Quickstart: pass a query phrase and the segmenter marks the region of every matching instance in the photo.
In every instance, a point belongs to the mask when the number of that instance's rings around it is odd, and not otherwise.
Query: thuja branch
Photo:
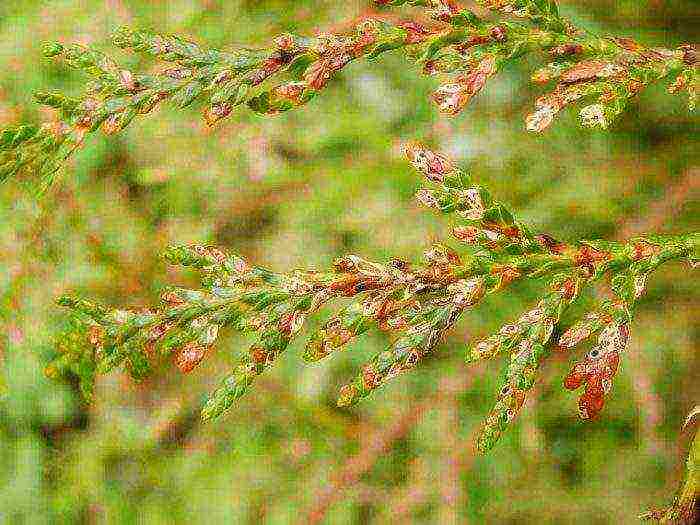
[[[700,425],[696,424],[697,428],[694,438],[691,442],[686,465],[685,477],[676,498],[671,506],[666,509],[655,511],[651,511],[640,516],[641,519],[652,520],[662,524],[672,524],[685,523],[692,524],[697,523],[700,518]],[[700,406],[696,406],[689,415],[684,426],[690,425],[696,417],[700,415]]]
[[[506,293],[521,281],[536,281],[545,285],[539,302],[510,324],[467,350],[467,362],[508,355],[503,387],[477,441],[481,451],[490,449],[520,410],[539,373],[540,368],[554,350],[572,349],[585,339],[597,335],[597,344],[572,370],[563,383],[569,389],[585,388],[578,402],[581,418],[594,418],[602,408],[627,340],[636,302],[643,294],[647,277],[663,264],[684,259],[696,266],[700,258],[700,233],[675,236],[647,235],[624,242],[586,241],[566,245],[545,234],[536,234],[501,203],[446,158],[415,144],[406,148],[409,159],[431,184],[417,192],[417,200],[427,207],[456,216],[460,223],[452,234],[463,246],[458,250],[438,244],[426,251],[419,265],[396,259],[381,264],[352,255],[339,258],[329,272],[298,270],[283,274],[250,265],[241,258],[207,246],[180,246],[169,248],[164,257],[171,263],[198,268],[203,274],[201,289],[168,288],[156,308],[136,311],[108,308],[82,299],[64,296],[58,303],[75,311],[74,328],[58,339],[60,355],[47,371],[52,375],[70,371],[78,376],[84,392],[89,395],[96,375],[122,366],[136,379],[146,376],[157,359],[170,355],[181,372],[188,373],[211,352],[222,328],[255,334],[256,340],[210,398],[202,413],[204,420],[218,417],[251,388],[256,378],[272,366],[300,331],[307,319],[325,305],[346,301],[309,339],[302,357],[310,363],[332,355],[371,329],[389,333],[390,345],[369,359],[355,378],[340,390],[338,405],[345,406],[357,403],[396,376],[416,366],[437,347],[459,318],[493,294]],[[563,313],[596,281],[608,280],[615,298],[604,301],[564,332],[560,324]]]
[[[374,59],[389,51],[402,50],[425,74],[449,77],[431,96],[444,114],[457,115],[495,74],[531,56],[542,65],[532,75],[533,82],[552,85],[548,92],[536,100],[534,112],[525,119],[528,131],[542,132],[562,109],[578,102],[586,102],[580,113],[582,125],[605,128],[626,108],[628,101],[651,83],[670,78],[669,93],[687,92],[692,110],[700,81],[697,51],[692,45],[683,45],[674,50],[645,47],[629,39],[595,35],[561,17],[554,0],[479,0],[493,16],[482,17],[450,0],[380,0],[381,5],[411,4],[422,7],[433,20],[428,23],[406,22],[396,24],[376,19],[364,20],[347,34],[324,34],[311,38],[287,34],[275,38],[269,49],[225,51],[209,49],[179,37],[126,29],[118,30],[112,42],[118,47],[152,57],[168,65],[153,74],[129,71],[98,50],[82,46],[46,45],[45,56],[63,58],[66,64],[87,74],[92,80],[84,92],[74,96],[51,92],[36,93],[37,102],[58,109],[57,121],[41,125],[10,128],[0,133],[0,181],[20,172],[38,177],[43,189],[52,182],[58,170],[92,132],[116,133],[166,101],[181,109],[195,103],[202,104],[204,117],[210,126],[230,115],[237,106],[245,106],[259,114],[274,115],[306,104],[325,88],[331,78],[357,59]]]

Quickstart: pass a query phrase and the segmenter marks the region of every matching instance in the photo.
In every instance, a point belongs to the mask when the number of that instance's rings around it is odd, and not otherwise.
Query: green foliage
[[[205,102],[204,117],[209,126],[229,116],[235,107],[245,104],[258,114],[275,115],[306,104],[325,88],[330,79],[350,63],[361,58],[373,59],[389,51],[404,49],[427,75],[451,75],[451,79],[432,94],[442,113],[457,115],[484,86],[488,79],[531,54],[544,54],[546,63],[533,74],[532,80],[545,85],[557,81],[551,91],[539,97],[526,121],[528,131],[543,132],[563,109],[581,101],[591,101],[579,111],[582,126],[607,129],[627,107],[628,101],[651,84],[663,79],[675,79],[668,92],[688,92],[690,109],[694,109],[700,77],[697,52],[693,45],[683,45],[675,50],[645,47],[627,38],[601,37],[576,27],[560,16],[556,3],[549,0],[500,1],[486,0],[479,2],[505,20],[487,21],[449,0],[409,2],[424,7],[441,26],[431,27],[412,22],[396,24],[374,19],[363,20],[349,35],[324,34],[312,39],[284,33],[275,39],[272,47],[263,50],[241,49],[229,52],[208,49],[180,37],[122,28],[113,37],[113,45],[158,59],[173,66],[153,74],[139,74],[123,68],[101,51],[80,45],[45,44],[43,51],[46,58],[62,57],[67,65],[84,72],[93,79],[77,99],[58,93],[36,93],[36,101],[59,111],[58,121],[38,127],[9,128],[0,135],[0,181],[21,172],[39,176],[39,187],[46,190],[63,164],[83,142],[86,135],[101,129],[107,136],[123,130],[137,117],[149,113],[165,100],[182,109],[203,98]],[[508,21],[510,16],[525,19],[523,23]],[[381,1],[377,3],[399,5],[406,3]]]
[[[75,374],[60,382],[45,378],[42,371],[55,354],[53,340],[67,323],[54,301],[65,290],[109,305],[151,305],[165,282],[198,289],[197,270],[162,264],[155,255],[169,244],[207,243],[273,268],[326,267],[345,253],[360,253],[372,261],[418,260],[420,249],[449,232],[455,214],[417,213],[411,199],[417,179],[407,174],[392,145],[396,138],[420,137],[468,163],[472,174],[517,210],[520,221],[569,239],[625,239],[645,231],[672,234],[698,230],[696,120],[660,84],[641,93],[638,104],[610,133],[581,133],[568,111],[544,135],[524,134],[522,121],[538,88],[527,86],[526,65],[510,68],[476,98],[463,118],[440,119],[426,96],[436,80],[416,75],[397,52],[376,61],[355,61],[330,83],[309,109],[262,120],[249,111],[235,111],[217,128],[208,131],[198,118],[206,97],[181,110],[165,101],[155,118],[138,118],[118,135],[91,134],[66,167],[68,176],[39,202],[11,183],[0,191],[0,316],[4,330],[0,343],[0,519],[13,523],[194,523],[285,523],[312,518],[333,523],[452,522],[573,523],[636,523],[635,514],[671,499],[668,485],[681,477],[684,460],[678,450],[679,423],[698,399],[696,309],[698,286],[684,263],[663,265],[636,306],[632,333],[609,400],[595,422],[576,421],[576,398],[559,386],[569,356],[553,350],[515,426],[503,436],[494,454],[472,458],[473,430],[493,405],[500,378],[493,369],[463,366],[464,345],[478,341],[532,307],[549,291],[546,283],[524,282],[485,300],[457,322],[439,350],[427,356],[418,372],[398,376],[370,401],[349,409],[334,406],[338,390],[368,358],[391,343],[386,332],[374,329],[314,368],[298,366],[304,347],[301,336],[226,417],[204,426],[198,423],[203,399],[233,367],[245,342],[234,329],[221,330],[215,350],[186,377],[152,361],[153,374],[137,383],[118,371],[95,377],[93,402],[85,404]],[[28,102],[34,90],[61,92],[79,99],[86,77],[56,61],[38,59],[42,41],[80,42],[115,57],[123,69],[150,74],[171,66],[111,47],[110,32],[124,24],[180,35],[223,51],[238,41],[265,50],[274,34],[314,35],[318,27],[346,33],[339,20],[353,20],[368,3],[306,0],[130,2],[6,0],[0,3],[0,62],[5,72],[0,92],[1,128],[51,120],[51,110]],[[662,7],[638,0],[571,1],[561,5],[563,15],[601,34],[624,34],[648,46],[698,42],[695,1],[683,0]],[[584,292],[561,320],[565,328],[596,306]],[[307,320],[305,333],[314,334],[330,313],[325,309]],[[422,15],[421,9],[383,12],[388,17]]]
[[[164,256],[170,263],[194,267],[203,272],[202,290],[168,289],[161,295],[161,303],[155,310],[111,310],[81,299],[62,297],[58,303],[72,309],[88,328],[79,328],[87,348],[62,344],[63,355],[51,366],[51,372],[65,368],[78,373],[82,384],[90,384],[96,371],[105,373],[122,364],[135,380],[148,374],[151,361],[160,355],[171,355],[183,374],[195,369],[209,352],[223,327],[257,334],[257,340],[210,398],[201,415],[206,421],[218,417],[248,391],[258,376],[271,367],[298,333],[309,316],[334,299],[352,298],[352,302],[334,315],[310,339],[304,357],[313,362],[341,349],[357,336],[375,327],[389,333],[393,343],[366,363],[355,379],[340,390],[338,406],[353,405],[393,378],[416,366],[433,352],[465,310],[472,309],[487,296],[506,290],[517,281],[547,279],[551,290],[530,311],[469,351],[468,362],[510,352],[504,385],[478,439],[479,450],[490,450],[520,409],[555,341],[551,339],[567,307],[578,298],[583,288],[606,276],[616,297],[564,334],[558,345],[569,349],[599,331],[598,345],[572,371],[565,383],[568,389],[586,387],[578,406],[582,418],[591,419],[600,413],[626,343],[634,304],[644,291],[647,277],[664,263],[691,257],[700,233],[677,236],[645,236],[625,243],[592,241],[567,246],[546,235],[536,235],[514,217],[512,212],[443,156],[414,144],[406,152],[414,167],[435,185],[418,191],[417,200],[425,206],[460,217],[453,235],[469,247],[463,254],[439,244],[424,253],[424,265],[413,265],[398,259],[382,265],[351,255],[336,260],[333,272],[299,271],[283,274],[248,265],[244,260],[208,246],[171,247]],[[72,363],[84,361],[84,355],[93,355],[96,365],[76,369]]]

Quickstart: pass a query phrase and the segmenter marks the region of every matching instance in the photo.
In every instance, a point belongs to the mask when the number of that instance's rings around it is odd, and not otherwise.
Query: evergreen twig
[[[542,366],[553,350],[570,350],[586,339],[597,335],[597,344],[564,380],[566,389],[585,388],[579,400],[579,415],[586,420],[599,415],[627,343],[635,306],[645,290],[647,278],[662,264],[685,259],[696,267],[700,261],[700,233],[671,236],[644,235],[624,242],[595,240],[566,244],[544,234],[536,234],[507,208],[445,157],[414,143],[405,150],[412,164],[432,184],[416,192],[419,203],[457,217],[460,223],[452,235],[465,246],[460,251],[438,244],[425,252],[423,265],[395,259],[381,265],[351,254],[337,260],[332,271],[295,271],[284,274],[249,265],[242,258],[208,246],[175,246],[164,254],[170,263],[199,268],[203,274],[201,290],[170,288],[163,292],[158,308],[136,311],[107,308],[82,299],[65,296],[58,303],[75,311],[75,329],[59,338],[60,357],[47,369],[51,376],[68,370],[78,375],[85,392],[90,393],[95,376],[123,365],[136,380],[146,376],[157,357],[170,354],[181,371],[187,374],[210,353],[223,327],[256,334],[257,340],[242,357],[240,363],[211,396],[201,415],[206,420],[218,417],[251,388],[257,376],[272,366],[300,331],[308,317],[327,304],[349,297],[350,302],[336,311],[308,340],[303,356],[310,363],[329,356],[372,328],[390,333],[392,344],[368,360],[356,377],[339,391],[339,406],[355,404],[398,375],[413,368],[435,349],[462,315],[493,294],[504,293],[521,280],[547,283],[540,301],[512,323],[467,350],[467,362],[509,355],[503,386],[477,441],[482,452],[491,448],[518,413]],[[616,299],[603,301],[578,322],[561,332],[561,316],[594,282],[608,279]]]
[[[325,88],[331,78],[355,60],[376,58],[389,51],[402,50],[427,74],[450,77],[431,96],[444,114],[457,115],[495,74],[531,55],[542,64],[531,77],[534,82],[552,87],[535,101],[535,111],[526,117],[526,128],[537,133],[547,129],[560,111],[579,102],[585,102],[579,113],[583,126],[607,129],[641,90],[656,82],[670,78],[669,93],[687,92],[689,109],[695,108],[700,77],[696,47],[686,44],[675,49],[649,48],[627,38],[601,36],[575,26],[560,14],[555,0],[478,0],[494,16],[482,17],[450,0],[378,0],[379,5],[410,4],[423,7],[435,22],[427,25],[411,21],[396,24],[376,19],[363,20],[350,34],[324,34],[311,38],[287,34],[279,35],[268,49],[240,49],[228,52],[207,48],[176,36],[121,29],[114,36],[113,45],[158,59],[168,66],[151,75],[124,69],[108,56],[88,46],[49,44],[43,49],[46,57],[62,57],[67,65],[87,73],[92,79],[85,91],[75,97],[49,91],[34,94],[39,103],[58,110],[57,121],[37,126],[31,125],[8,128],[0,133],[0,181],[19,173],[38,178],[40,189],[47,189],[66,160],[83,144],[86,135],[100,130],[109,135],[125,129],[136,117],[148,114],[165,100],[182,109],[198,101],[204,105],[203,116],[210,126],[230,115],[235,107],[244,105],[259,114],[274,115],[306,104]]]

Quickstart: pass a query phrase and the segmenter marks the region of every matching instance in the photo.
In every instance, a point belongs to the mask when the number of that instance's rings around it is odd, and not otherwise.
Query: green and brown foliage
[[[532,82],[551,86],[550,91],[536,99],[534,111],[526,117],[527,130],[541,132],[550,126],[556,114],[575,103],[586,102],[579,113],[582,126],[606,129],[641,91],[659,80],[667,80],[669,93],[687,93],[689,109],[694,110],[700,78],[697,50],[692,44],[681,44],[676,50],[644,46],[628,38],[599,35],[578,27],[562,16],[554,0],[481,0],[477,3],[496,16],[483,18],[453,0],[379,1],[378,5],[419,5],[433,22],[427,25],[412,21],[397,23],[369,17],[358,23],[352,32],[344,34],[323,33],[313,39],[285,33],[277,37],[269,48],[257,50],[244,48],[229,51],[207,48],[178,36],[121,28],[112,37],[114,46],[157,58],[167,66],[151,74],[128,70],[99,50],[77,44],[66,47],[58,43],[47,44],[43,50],[45,57],[62,57],[65,64],[88,75],[90,81],[78,97],[57,92],[36,92],[36,101],[57,111],[57,120],[38,126],[29,125],[5,129],[0,135],[0,181],[19,173],[31,174],[40,189],[47,189],[66,160],[83,144],[86,135],[100,130],[109,136],[126,128],[135,118],[147,114],[166,101],[181,109],[203,100],[205,120],[210,126],[229,116],[236,106],[246,105],[258,114],[275,115],[305,104],[314,98],[339,71],[358,59],[374,59],[390,51],[401,50],[426,74],[446,76],[450,78],[431,95],[443,114],[457,115],[494,75],[531,57],[543,64],[532,74]]]
[[[143,119],[109,138],[94,132],[65,166],[68,176],[37,202],[12,183],[3,185],[0,230],[3,337],[0,347],[3,382],[8,385],[0,406],[0,508],[9,522],[103,522],[190,523],[206,517],[210,522],[275,523],[506,522],[632,523],[639,512],[664,503],[685,472],[682,456],[689,446],[678,426],[698,398],[697,285],[685,264],[664,264],[635,306],[630,338],[605,409],[594,422],[579,423],[572,410],[576,400],[560,386],[572,353],[552,351],[516,425],[502,436],[497,454],[475,457],[469,445],[502,384],[480,364],[464,367],[464,345],[487,338],[540,300],[546,283],[516,282],[463,315],[439,350],[425,356],[420,371],[398,376],[373,399],[352,408],[336,406],[337,391],[368,357],[394,342],[380,329],[352,341],[353,349],[308,368],[294,362],[304,349],[292,340],[288,355],[256,380],[254,395],[245,396],[228,416],[205,426],[198,424],[203,398],[231,368],[244,342],[234,330],[220,330],[216,350],[185,378],[154,361],[152,375],[136,383],[120,372],[95,378],[92,404],[83,403],[78,375],[69,374],[67,382],[47,381],[41,371],[55,354],[53,339],[66,325],[53,300],[66,291],[125,308],[153,304],[166,282],[199,289],[197,272],[162,264],[155,255],[169,245],[216,245],[255,264],[277,268],[328,267],[345,253],[362,253],[369,261],[418,260],[420,248],[446,236],[449,216],[414,212],[415,177],[408,176],[394,145],[397,137],[421,137],[469,165],[474,179],[483,181],[535,231],[555,232],[563,238],[624,240],[657,230],[670,238],[698,229],[696,120],[660,83],[640,92],[614,134],[584,133],[565,111],[544,135],[523,134],[523,121],[540,89],[529,82],[530,62],[502,70],[460,119],[439,119],[426,94],[435,89],[435,79],[420,77],[394,52],[376,62],[352,61],[329,81],[311,107],[265,120],[248,111],[234,111],[213,131],[198,124],[206,93],[193,109],[163,104],[156,118]],[[28,93],[49,87],[59,93],[82,93],[85,77],[51,61],[39,61],[41,41],[73,41],[115,57],[125,70],[151,75],[165,68],[146,54],[119,53],[107,37],[118,26],[153,28],[226,51],[240,41],[264,50],[277,34],[315,35],[319,28],[344,36],[366,17],[399,24],[398,12],[428,27],[446,27],[423,17],[425,9],[366,12],[367,2],[284,1],[230,2],[183,0],[177,3],[7,0],[0,5],[0,62],[5,70],[0,97],[2,127],[51,121],[51,112],[28,103]],[[698,39],[695,2],[657,3],[602,0],[564,3],[561,13],[578,27],[632,38],[648,49],[661,45],[671,50]],[[594,286],[569,307],[561,326],[570,326],[600,305]],[[308,332],[324,329],[309,317]]]
[[[256,341],[211,397],[201,413],[205,421],[219,416],[248,391],[258,376],[271,367],[301,330],[308,317],[330,302],[349,297],[351,302],[333,314],[309,340],[303,358],[313,363],[330,355],[369,330],[377,328],[388,333],[392,344],[365,363],[355,379],[341,388],[338,406],[354,405],[390,379],[416,366],[434,351],[460,317],[490,295],[505,292],[519,281],[544,281],[549,289],[531,310],[468,350],[468,362],[510,353],[503,386],[478,440],[479,450],[490,450],[511,421],[516,417],[543,364],[555,346],[567,350],[598,333],[598,343],[570,373],[564,385],[573,390],[586,385],[578,407],[583,420],[599,415],[627,344],[635,304],[645,291],[647,278],[664,263],[686,259],[693,266],[700,264],[700,232],[678,236],[643,236],[626,242],[582,241],[571,246],[545,234],[536,234],[515,218],[514,214],[444,156],[414,144],[405,150],[414,167],[434,186],[418,190],[416,197],[421,204],[459,218],[452,234],[468,248],[460,251],[438,243],[424,253],[424,263],[418,266],[396,258],[382,265],[351,254],[335,260],[333,272],[303,271],[280,273],[249,265],[241,258],[204,245],[172,247],[163,255],[170,263],[196,267],[203,272],[202,289],[169,288],[162,293],[159,307],[134,311],[110,309],[79,298],[63,297],[58,302],[77,313],[78,328],[58,338],[61,355],[48,369],[50,376],[67,369],[78,377],[84,391],[90,392],[96,372],[104,373],[122,365],[135,380],[144,378],[157,356],[170,355],[183,373],[191,372],[211,351],[222,327],[256,334]],[[614,299],[603,302],[559,337],[553,334],[563,331],[559,322],[570,304],[595,281],[605,278],[610,282]]]

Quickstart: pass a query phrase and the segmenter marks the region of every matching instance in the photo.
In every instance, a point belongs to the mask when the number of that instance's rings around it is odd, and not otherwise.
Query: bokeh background
[[[118,305],[139,306],[152,303],[165,283],[196,286],[196,274],[167,267],[157,255],[168,243],[215,243],[271,268],[324,267],[340,254],[357,253],[380,260],[395,256],[415,261],[432,241],[448,238],[449,220],[420,210],[411,197],[419,181],[400,156],[400,144],[414,138],[431,142],[458,159],[537,228],[563,239],[626,237],[643,231],[680,232],[699,228],[700,128],[681,100],[666,96],[662,86],[644,93],[612,134],[577,130],[574,115],[565,115],[542,137],[524,133],[523,118],[536,93],[528,84],[526,67],[500,75],[459,118],[441,119],[426,97],[438,81],[421,77],[399,56],[387,56],[374,63],[355,63],[329,85],[329,91],[302,110],[269,119],[241,111],[209,131],[195,109],[180,112],[166,107],[112,138],[92,137],[48,195],[39,201],[14,182],[0,187],[0,362],[5,391],[0,401],[0,523],[513,523],[635,523],[637,513],[668,501],[681,476],[689,436],[679,432],[685,414],[700,400],[699,286],[686,265],[668,265],[654,275],[632,328],[632,340],[607,407],[598,422],[582,423],[576,415],[576,397],[560,387],[573,356],[553,360],[516,424],[490,456],[475,456],[472,435],[495,399],[501,363],[467,368],[463,363],[464,347],[532,305],[541,286],[522,286],[468,314],[436,355],[412,373],[395,380],[355,409],[338,409],[334,403],[338,389],[367,357],[386,343],[380,333],[364,338],[327,362],[305,367],[298,356],[302,339],[225,418],[204,427],[197,418],[202,402],[247,345],[241,337],[228,335],[213,356],[187,377],[166,362],[151,379],[138,385],[119,373],[99,380],[94,403],[86,406],[73,382],[46,380],[42,370],[53,354],[51,339],[67,318],[51,301],[66,290]],[[368,2],[307,0],[1,0],[0,15],[0,126],[50,119],[30,100],[33,89],[77,92],[86,78],[39,57],[42,40],[91,42],[133,68],[148,68],[149,62],[110,48],[108,35],[121,24],[184,35],[215,47],[266,43],[276,32],[336,30],[366,11]],[[700,4],[695,0],[570,0],[562,3],[563,12],[589,26],[665,47],[700,40]]]

